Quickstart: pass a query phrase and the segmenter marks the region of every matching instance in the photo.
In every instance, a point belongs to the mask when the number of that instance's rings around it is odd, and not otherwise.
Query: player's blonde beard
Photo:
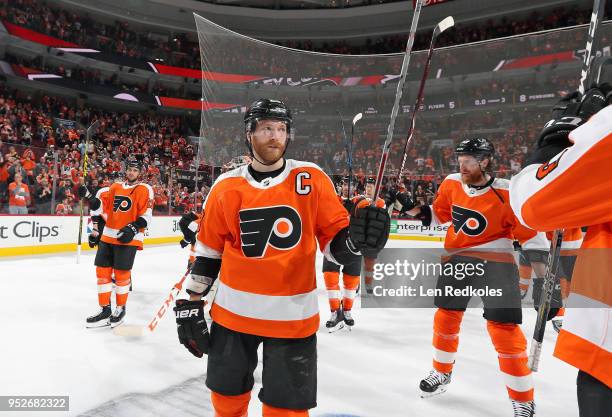
[[[256,161],[261,164],[265,166],[271,166],[275,164],[280,161],[283,157],[285,153],[287,145],[288,138],[285,139],[284,145],[280,145],[280,141],[276,140],[270,139],[264,143],[257,144],[253,139],[252,133],[249,138],[251,145],[253,156]],[[274,143],[274,142],[279,144],[279,146],[273,149],[269,148],[270,144]]]
[[[125,176],[125,180],[128,185],[133,185],[138,182],[138,181],[140,177],[140,172],[137,174],[133,180],[130,180],[130,177],[128,173],[126,172]]]
[[[473,172],[465,173],[461,172],[461,177],[463,182],[468,185],[479,185],[486,184],[488,180],[487,175],[488,177],[487,170],[490,165],[491,161],[489,158],[488,161],[487,166],[483,168],[481,164],[482,160],[477,159],[478,165],[478,169],[474,169]]]
[[[473,185],[481,183],[486,183],[486,175],[483,170],[467,174],[461,173],[461,176],[464,183],[468,185]]]

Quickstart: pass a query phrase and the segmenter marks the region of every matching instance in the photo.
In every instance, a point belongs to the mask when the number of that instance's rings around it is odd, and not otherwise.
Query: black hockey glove
[[[399,211],[404,212],[409,211],[415,207],[416,206],[412,199],[410,197],[407,192],[401,192],[397,194],[397,200],[402,206],[401,210]]]
[[[551,307],[546,320],[550,320],[556,316],[562,306],[561,287],[558,279],[556,279],[552,296],[551,301]],[[544,278],[533,278],[533,290],[532,294],[534,305],[535,310],[538,311],[541,303],[541,299],[543,291]]]
[[[179,342],[183,345],[195,356],[199,358],[208,353],[210,342],[210,337],[206,321],[204,317],[204,300],[195,301],[191,301],[183,299],[178,299],[174,308],[177,326]]]
[[[127,225],[120,229],[118,235],[117,233],[117,238],[120,242],[125,244],[130,243],[138,232],[138,229],[131,223],[127,224]]]
[[[190,224],[197,219],[197,215],[192,212],[183,215],[179,222],[179,227],[184,237],[185,238],[181,242],[181,246],[184,247],[187,245],[183,245],[183,241],[192,244],[195,243],[196,237],[196,232],[189,228]]]
[[[96,215],[91,217],[94,228],[97,232],[97,236],[94,236],[91,234],[88,235],[88,243],[90,248],[93,248],[98,245],[98,244],[101,239],[103,231],[105,227],[105,219],[101,216]]]
[[[80,199],[87,198],[85,199],[89,199],[94,196],[91,193],[85,185],[80,185],[77,192]]]
[[[419,214],[418,212],[414,217],[416,219],[422,222],[422,225],[427,227],[431,225],[432,219],[433,217],[431,207],[427,205],[426,205],[418,207],[420,208]]]
[[[608,105],[612,99],[612,85],[605,83],[587,90],[583,96],[577,91],[567,95],[556,104],[552,112],[552,118],[544,127],[539,137],[534,151],[527,159],[527,165],[536,163],[541,164],[548,161],[564,149],[572,145],[568,137],[570,132],[587,121],[592,116]]]
[[[354,246],[358,250],[367,257],[374,257],[384,248],[389,236],[390,230],[390,217],[386,209],[357,203],[351,214],[349,229],[349,240]]]
[[[101,234],[100,233],[95,236],[93,234],[89,234],[88,237],[88,244],[90,248],[93,248],[97,246],[100,240],[101,236]]]

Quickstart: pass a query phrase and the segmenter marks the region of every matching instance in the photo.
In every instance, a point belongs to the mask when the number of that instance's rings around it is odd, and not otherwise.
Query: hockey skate
[[[125,306],[116,306],[115,310],[111,316],[109,322],[110,320],[110,326],[113,328],[118,326],[123,323],[125,317],[126,311],[126,310]]]
[[[355,321],[352,316],[351,310],[344,311],[343,309],[342,314],[343,312],[343,317],[344,323],[347,327],[350,332],[351,329],[353,325],[354,327]]]
[[[446,391],[451,381],[452,372],[448,373],[443,373],[436,370],[432,369],[429,374],[426,378],[420,381],[419,387],[421,391],[421,398],[426,398],[442,394]]]
[[[341,308],[331,312],[330,319],[325,323],[329,333],[333,333],[344,328],[344,314]]]
[[[100,306],[100,311],[95,315],[86,318],[86,328],[96,328],[110,326],[111,309],[110,305]]]
[[[522,401],[511,400],[513,408],[514,413],[514,417],[535,417],[535,405],[534,401],[520,402]]]
[[[367,283],[365,284],[366,290],[366,294],[369,295],[373,295],[373,283]]]

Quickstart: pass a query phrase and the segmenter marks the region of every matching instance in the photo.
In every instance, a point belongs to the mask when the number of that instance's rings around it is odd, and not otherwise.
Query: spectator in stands
[[[28,209],[27,207],[31,202],[30,192],[28,186],[22,182],[23,177],[21,173],[17,172],[14,176],[14,181],[8,186],[9,198],[9,214],[28,214]]]
[[[50,185],[47,179],[43,178],[40,183],[37,190],[35,195],[36,213],[39,214],[51,214],[51,210],[52,190]]]
[[[60,203],[58,203],[55,209],[55,214],[58,215],[68,215],[73,213],[73,209],[71,205],[70,199],[68,197],[63,199]]]

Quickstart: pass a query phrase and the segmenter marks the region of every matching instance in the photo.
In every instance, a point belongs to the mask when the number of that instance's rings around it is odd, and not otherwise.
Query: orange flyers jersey
[[[592,116],[588,122],[572,131],[569,136],[573,144],[546,163],[529,165],[511,180],[511,203],[514,211],[524,224],[539,230],[569,229],[588,226],[580,251],[577,256],[571,283],[571,291],[566,302],[567,309],[554,352],[555,356],[591,375],[612,389],[612,249],[612,182],[609,169],[612,152],[612,105]]]
[[[460,173],[450,174],[442,183],[432,205],[432,225],[443,224],[451,221],[445,239],[445,249],[465,249],[463,248],[504,250],[513,248],[512,240],[518,240],[524,249],[533,249],[546,250],[548,247],[543,234],[521,225],[510,208],[509,187],[509,181],[504,179],[495,179],[491,186],[480,190],[469,187],[462,182]],[[498,260],[510,261],[511,255]]]
[[[152,211],[154,194],[152,189],[149,185],[141,183],[134,185],[128,185],[125,183],[113,183],[110,187],[106,187],[99,190],[97,196],[102,203],[100,209],[95,211],[105,216],[106,224],[101,239],[104,242],[117,245],[125,245],[136,246],[141,250],[143,246],[144,234],[144,228],[140,229],[132,241],[126,244],[121,243],[116,239],[120,229],[142,216],[146,221],[149,227],[152,219]]]
[[[220,176],[211,189],[205,203],[205,215],[200,227],[196,244],[197,256],[222,259],[217,292],[211,310],[212,319],[223,326],[236,331],[268,337],[301,338],[314,334],[319,326],[315,263],[317,244],[324,253],[329,253],[329,245],[334,236],[349,224],[348,213],[339,201],[330,178],[315,164],[287,159],[285,168],[280,175],[257,182],[248,171],[248,166],[239,167]]]

